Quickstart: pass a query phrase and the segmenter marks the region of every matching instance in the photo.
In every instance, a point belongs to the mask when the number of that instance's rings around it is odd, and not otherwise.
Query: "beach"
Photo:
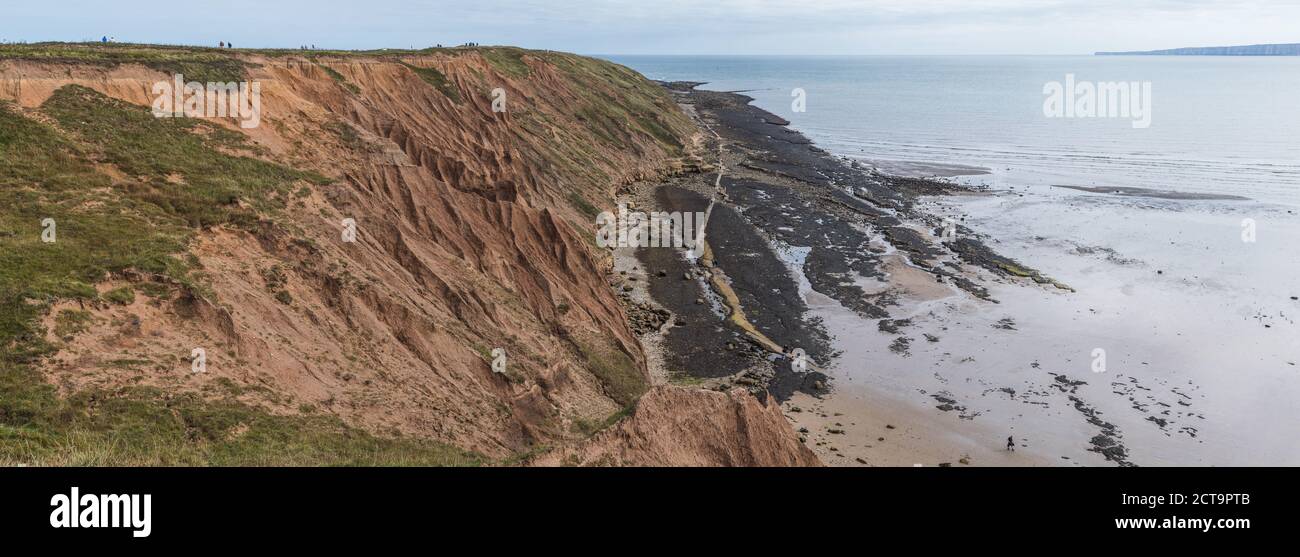
[[[1300,433],[1287,407],[1297,391],[1295,248],[1286,244],[1298,231],[1293,209],[1228,194],[1137,188],[967,187],[962,180],[903,176],[823,151],[780,117],[752,106],[745,95],[699,90],[694,83],[670,83],[679,103],[708,131],[709,152],[719,152],[720,163],[693,176],[629,188],[624,198],[645,208],[698,211],[715,199],[707,236],[711,258],[695,263],[668,249],[640,249],[627,269],[642,279],[633,290],[671,314],[665,325],[641,337],[667,378],[724,389],[740,385],[777,397],[793,426],[824,462],[834,465],[933,466],[1030,466],[1251,465],[1300,462],[1293,444],[1275,442]],[[1250,219],[1266,235],[1242,242],[1242,219]],[[811,361],[802,367],[790,355],[797,347]]]

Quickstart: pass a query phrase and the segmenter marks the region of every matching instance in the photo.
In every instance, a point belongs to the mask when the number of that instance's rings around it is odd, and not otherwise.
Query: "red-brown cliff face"
[[[185,247],[197,267],[202,294],[162,300],[142,296],[126,304],[94,304],[91,325],[59,342],[58,351],[40,365],[46,379],[66,393],[131,384],[198,393],[235,387],[242,399],[279,413],[324,412],[372,432],[435,439],[497,459],[582,439],[580,424],[599,422],[624,409],[649,388],[644,354],[604,276],[607,261],[592,237],[595,213],[611,206],[614,189],[629,181],[671,174],[693,165],[697,129],[660,88],[622,66],[567,54],[497,48],[436,50],[390,55],[258,53],[222,54],[239,62],[246,80],[261,83],[260,125],[242,129],[233,118],[209,120],[250,140],[253,157],[326,178],[301,185],[280,210],[261,212],[256,226],[217,226],[198,229]],[[172,81],[173,75],[149,64],[0,59],[0,96],[28,118],[49,123],[47,99],[72,84],[145,109],[152,103],[154,83]],[[139,180],[107,160],[91,160],[117,189]],[[708,459],[717,464],[801,463],[807,457],[801,451],[790,457]],[[206,348],[207,373],[189,374],[191,346]],[[140,279],[126,271],[102,278],[100,292]],[[491,369],[496,349],[508,355],[504,374]],[[52,332],[56,311],[79,303],[58,300],[45,320]],[[647,458],[646,463],[706,463],[685,458]],[[343,241],[344,222],[355,222],[356,242]],[[124,374],[121,361],[150,362]]]

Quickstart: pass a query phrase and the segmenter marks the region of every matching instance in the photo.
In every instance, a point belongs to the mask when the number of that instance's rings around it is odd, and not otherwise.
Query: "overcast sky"
[[[310,43],[322,48],[402,48],[465,43],[502,44],[594,54],[1085,54],[1100,50],[1128,50],[1300,41],[1300,0],[523,0],[169,0],[0,0],[0,41],[84,40],[112,34],[121,42],[212,44],[225,39],[241,47],[294,47]]]

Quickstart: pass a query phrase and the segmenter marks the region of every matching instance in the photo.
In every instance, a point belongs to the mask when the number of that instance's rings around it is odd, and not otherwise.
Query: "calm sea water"
[[[863,159],[891,171],[924,175],[962,173],[946,166],[973,166],[986,170],[986,175],[966,179],[999,187],[1067,185],[1140,187],[1191,192],[1235,194],[1266,202],[1300,205],[1300,57],[1247,58],[1207,57],[975,56],[756,57],[718,56],[606,56],[653,79],[703,81],[706,89],[747,92],[759,106],[792,121],[795,127],[835,154]],[[1043,113],[1045,83],[1065,81],[1067,73],[1089,82],[1151,82],[1151,127],[1136,130],[1126,118],[1047,118]],[[806,112],[792,111],[793,89],[806,91]]]

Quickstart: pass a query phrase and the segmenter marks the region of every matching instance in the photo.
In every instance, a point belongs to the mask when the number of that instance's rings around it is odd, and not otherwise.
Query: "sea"
[[[1068,56],[838,56],[810,57],[735,56],[607,56],[653,79],[706,82],[705,90],[744,91],[757,105],[784,118],[827,150],[907,173],[950,175],[966,166],[989,173],[980,181],[994,184],[1138,187],[1247,196],[1259,200],[1300,205],[1300,57]],[[1135,129],[1132,117],[1051,117],[1044,116],[1045,85],[1065,82],[1070,75],[1078,83],[1150,83],[1150,126]],[[795,111],[795,90],[803,91],[803,110]]]

